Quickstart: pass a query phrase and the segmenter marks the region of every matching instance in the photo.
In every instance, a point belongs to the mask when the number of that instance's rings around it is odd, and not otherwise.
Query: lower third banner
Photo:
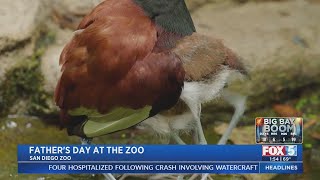
[[[287,146],[283,145],[273,145],[267,146],[263,145],[223,145],[225,146],[211,145],[205,146],[201,145],[177,146],[173,145],[155,146],[97,146],[74,146],[54,145],[50,146],[28,145],[18,145],[18,172],[26,174],[77,174],[90,173],[145,174],[161,173],[170,174],[191,174],[195,173],[226,174],[265,173],[270,173],[295,174],[303,172],[302,155],[302,145]]]

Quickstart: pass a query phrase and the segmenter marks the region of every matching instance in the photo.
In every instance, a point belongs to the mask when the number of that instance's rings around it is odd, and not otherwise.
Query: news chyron
[[[303,118],[299,117],[259,117],[255,119],[256,135],[256,143],[259,144],[302,144],[303,140]]]

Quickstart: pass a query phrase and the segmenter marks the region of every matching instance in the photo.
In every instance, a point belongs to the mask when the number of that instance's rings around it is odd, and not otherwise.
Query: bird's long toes
[[[201,180],[207,180],[209,176],[209,174],[202,174]]]

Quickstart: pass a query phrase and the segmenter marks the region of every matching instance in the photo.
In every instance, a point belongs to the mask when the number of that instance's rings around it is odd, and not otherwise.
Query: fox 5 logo
[[[262,156],[297,156],[297,146],[295,145],[263,145],[262,148]]]

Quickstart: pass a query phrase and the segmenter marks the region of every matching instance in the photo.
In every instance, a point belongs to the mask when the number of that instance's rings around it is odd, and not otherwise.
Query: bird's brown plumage
[[[172,50],[181,58],[186,74],[185,81],[199,81],[204,80],[217,73],[224,66],[226,66],[233,70],[236,70],[243,74],[247,74],[246,68],[244,66],[240,57],[230,49],[223,44],[222,40],[218,39],[208,36],[195,33],[192,35],[184,38],[178,41],[177,46]]]
[[[159,28],[154,24],[150,18],[146,16],[142,9],[130,0],[107,0],[98,6],[87,16],[83,20],[80,24],[78,29],[84,29],[81,33],[75,35],[70,42],[64,49],[60,58],[60,63],[62,66],[62,75],[58,83],[55,94],[55,100],[57,104],[61,109],[62,117],[62,124],[65,125],[72,123],[68,117],[69,110],[81,107],[96,109],[100,113],[107,113],[114,108],[121,107],[136,109],[149,105],[153,107],[152,111],[149,115],[154,115],[163,109],[167,109],[174,105],[179,98],[183,84],[184,76],[184,70],[179,57],[169,50],[160,50],[154,51],[158,40],[157,33]]]

